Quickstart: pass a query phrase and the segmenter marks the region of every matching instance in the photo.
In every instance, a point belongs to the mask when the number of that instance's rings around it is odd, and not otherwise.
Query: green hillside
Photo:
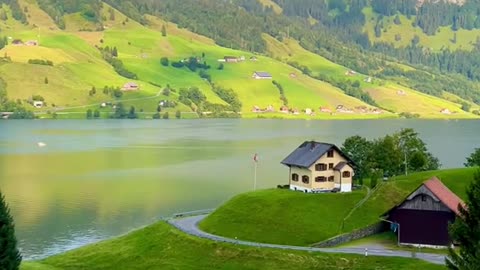
[[[385,258],[370,256],[369,257],[343,254],[338,254],[315,253],[254,248],[214,242],[186,235],[163,222],[159,222],[116,239],[104,241],[36,262],[24,262],[20,270],[53,270],[86,269],[94,270],[99,269],[236,269],[314,269],[320,267],[324,269],[394,269],[404,270],[409,269],[418,270],[443,269],[443,266],[435,265],[423,261],[403,258]]]
[[[292,39],[287,39],[281,42],[267,35],[263,36],[267,42],[268,51],[271,56],[286,62],[296,62],[309,68],[314,76],[322,75],[330,77],[336,80],[346,80],[359,81],[361,86],[360,88],[371,96],[380,107],[393,112],[418,114],[424,118],[467,118],[476,116],[461,110],[462,103],[466,101],[449,93],[443,98],[433,96],[422,93],[401,85],[392,81],[378,79],[373,77],[371,83],[364,82],[369,76],[357,73],[352,75],[346,75],[350,69],[334,63],[323,57],[308,51],[301,47],[298,42]],[[448,109],[453,114],[441,114],[442,109]],[[478,108],[478,105],[472,104],[473,108]]]
[[[394,206],[423,182],[435,175],[455,193],[464,199],[466,186],[472,180],[475,169],[455,169],[411,174],[407,177],[399,177],[383,184],[363,205],[353,212],[348,219],[344,219],[356,203],[366,195],[364,191],[342,194],[307,194],[285,190],[269,190],[243,194],[237,196],[219,208],[205,219],[200,225],[202,229],[208,232],[228,237],[269,243],[297,245],[310,245],[327,239],[336,235],[364,227],[378,222],[381,215]]]
[[[48,113],[56,112],[59,117],[84,118],[87,109],[98,109],[105,116],[114,111],[112,105],[100,108],[100,104],[122,102],[127,109],[133,105],[143,118],[151,118],[162,100],[173,100],[176,105],[164,107],[161,112],[183,112],[183,116],[195,117],[201,111],[215,115],[236,110],[229,99],[219,89],[232,89],[231,95],[241,104],[240,115],[245,118],[268,117],[321,119],[357,119],[395,117],[401,113],[419,114],[422,118],[470,118],[479,117],[461,110],[462,102],[473,104],[472,110],[478,107],[472,102],[462,99],[436,97],[419,93],[413,89],[399,86],[395,81],[373,79],[372,83],[364,82],[368,76],[357,73],[353,76],[346,75],[349,69],[303,48],[296,40],[287,38],[282,42],[268,35],[262,35],[268,49],[265,55],[218,46],[214,40],[200,35],[155,16],[144,14],[140,23],[104,2],[96,14],[97,19],[88,18],[84,11],[63,14],[61,26],[33,0],[17,0],[29,20],[27,25],[15,20],[8,5],[2,5],[2,12],[6,13],[7,20],[0,20],[1,35],[8,37],[9,43],[0,53],[4,58],[0,65],[0,76],[6,82],[8,99],[20,102],[43,117],[52,117]],[[128,82],[136,83],[141,90],[124,92],[114,96],[113,89],[120,88]],[[256,80],[251,77],[256,70],[272,74],[273,80]],[[30,103],[33,96],[42,96],[46,106],[36,110]],[[354,94],[341,87],[340,81],[359,82]],[[281,16],[281,7],[273,1],[263,1],[262,5],[270,7]],[[226,55],[246,59],[237,63],[221,62]],[[39,46],[14,45],[14,40],[25,42],[35,40]],[[265,109],[271,105],[276,112],[261,113],[252,112],[253,108]],[[181,89],[199,90],[202,94],[188,97]],[[106,48],[115,49],[115,55],[106,60],[105,51],[98,48]],[[114,69],[109,61],[122,62],[121,71]],[[28,63],[33,60],[52,61],[52,65]],[[299,113],[279,113],[282,106]],[[400,89],[408,93],[408,97],[394,95]],[[336,106],[342,106],[349,112],[335,112]],[[194,68],[187,67],[192,59],[198,62]],[[448,109],[452,114],[440,114],[441,109]],[[320,112],[320,108],[327,108],[334,113]],[[307,67],[312,73],[302,72],[301,67]],[[311,116],[304,112],[309,109],[314,110]],[[113,90],[104,92],[105,86]],[[185,67],[174,67],[176,63]]]
[[[437,51],[444,49],[456,50],[460,49],[465,50],[472,50],[475,46],[478,37],[480,37],[480,29],[471,29],[473,30],[461,29],[454,31],[452,30],[451,26],[443,26],[438,29],[434,35],[427,35],[420,27],[411,25],[413,24],[416,16],[412,16],[409,20],[405,15],[399,15],[400,20],[400,24],[395,24],[394,21],[395,16],[385,16],[379,20],[379,14],[374,13],[371,8],[365,8],[364,11],[366,21],[364,29],[372,42],[384,42],[392,44],[396,47],[405,47],[411,44],[412,40],[415,36],[419,36],[419,44],[427,48]],[[375,26],[379,21],[383,25],[380,37],[375,37]]]

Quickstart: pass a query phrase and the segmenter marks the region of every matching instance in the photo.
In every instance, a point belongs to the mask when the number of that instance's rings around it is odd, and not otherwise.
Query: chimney
[[[310,151],[313,151],[315,149],[316,145],[315,141],[312,140],[310,143]]]

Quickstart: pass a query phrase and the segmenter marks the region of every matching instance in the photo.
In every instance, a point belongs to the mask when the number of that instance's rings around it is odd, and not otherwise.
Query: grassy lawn
[[[366,195],[366,191],[359,191],[343,194],[307,194],[285,190],[266,190],[257,192],[243,194],[235,197],[206,218],[200,225],[201,228],[211,233],[229,237],[268,243],[299,245],[308,245],[333,236],[340,232],[340,224],[352,207]]]
[[[21,270],[53,270],[86,269],[92,270],[99,269],[227,269],[356,269],[408,269],[429,270],[444,269],[444,267],[417,260],[398,258],[367,257],[354,255],[311,253],[236,246],[230,244],[218,243],[186,235],[163,222],[160,222],[121,237],[91,245],[39,261],[33,262],[26,262],[22,265]]]
[[[200,225],[202,229],[208,232],[232,238],[279,244],[302,245],[308,245],[322,241],[341,233],[346,233],[379,222],[379,217],[401,201],[423,182],[435,175],[442,180],[450,189],[461,197],[465,198],[465,189],[473,178],[474,169],[469,168],[427,172],[412,174],[406,177],[400,177],[385,183],[359,208],[347,219],[341,229],[343,219],[349,211],[365,194],[361,191],[345,194],[306,194],[285,190],[268,190],[244,194],[237,196],[219,208],[204,220]]]

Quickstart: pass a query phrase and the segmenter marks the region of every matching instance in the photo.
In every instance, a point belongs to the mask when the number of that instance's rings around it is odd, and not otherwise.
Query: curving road
[[[195,216],[167,220],[167,222],[182,231],[188,234],[199,237],[219,242],[223,242],[241,245],[289,250],[332,253],[340,253],[365,255],[365,248],[319,248],[271,244],[262,243],[238,240],[215,235],[203,231],[198,228],[198,223],[208,215],[199,215]],[[412,252],[382,249],[382,247],[368,248],[368,256],[400,257],[409,258],[417,258],[436,264],[445,264],[445,255],[425,253],[419,253],[413,254]]]

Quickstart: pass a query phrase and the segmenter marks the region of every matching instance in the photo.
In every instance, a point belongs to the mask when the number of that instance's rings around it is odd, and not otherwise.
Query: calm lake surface
[[[480,147],[480,121],[383,120],[365,121],[218,120],[125,121],[121,120],[91,121],[74,120],[70,121],[0,121],[0,187],[10,205],[16,224],[17,234],[25,259],[40,258],[102,239],[118,235],[175,213],[216,207],[236,194],[253,189],[253,154],[258,153],[260,160],[258,166],[258,188],[268,188],[287,183],[288,170],[279,163],[284,157],[305,140],[317,140],[341,144],[346,137],[357,134],[371,139],[408,127],[415,128],[431,150],[440,160],[444,168],[461,167],[467,155],[471,153],[474,147]],[[37,142],[44,142],[47,147],[38,147]]]

